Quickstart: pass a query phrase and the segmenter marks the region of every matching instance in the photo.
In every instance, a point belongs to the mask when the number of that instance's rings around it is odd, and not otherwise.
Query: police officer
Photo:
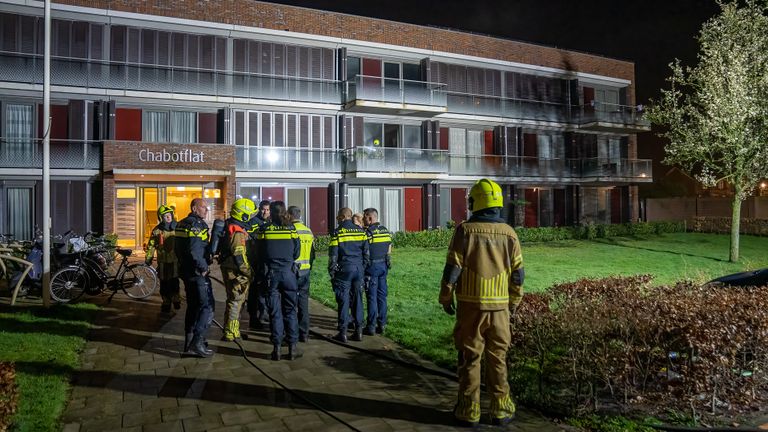
[[[459,378],[458,400],[454,410],[454,415],[458,423],[467,426],[475,426],[480,420],[480,407],[481,357],[485,351],[486,386],[491,394],[490,416],[493,424],[507,424],[514,416],[516,407],[511,399],[507,376],[506,353],[511,341],[510,328],[510,318],[522,298],[524,274],[520,244],[515,230],[501,220],[500,211],[503,206],[503,195],[500,186],[489,179],[481,179],[474,184],[470,191],[468,205],[472,214],[469,220],[457,226],[450,244],[441,284],[439,301],[447,313],[455,316],[454,341],[459,354],[458,374]],[[454,307],[454,295],[458,306]]]
[[[384,332],[387,322],[387,301],[388,289],[387,280],[388,272],[391,267],[391,250],[392,240],[391,235],[387,228],[379,223],[377,209],[373,208],[364,209],[363,217],[370,244],[370,254],[371,264],[366,270],[366,297],[368,309],[367,325],[363,333],[367,335]]]
[[[250,199],[242,198],[235,201],[231,207],[230,216],[225,222],[225,228],[224,241],[220,248],[221,252],[219,259],[227,295],[225,314],[225,326],[223,340],[231,341],[241,339],[239,318],[242,304],[246,298],[253,272],[249,261],[246,247],[249,237],[247,231],[251,217],[256,211],[256,206]]]
[[[214,352],[207,347],[206,334],[212,322],[215,304],[209,275],[210,253],[208,241],[209,237],[208,226],[204,220],[208,213],[207,203],[201,198],[194,198],[191,203],[191,213],[177,224],[175,232],[175,249],[179,262],[180,274],[184,282],[187,301],[187,308],[185,316],[185,351],[189,354],[201,357],[210,357]]]
[[[157,210],[157,214],[159,223],[153,229],[150,236],[145,261],[147,265],[151,265],[156,251],[157,253],[157,273],[160,280],[160,292],[162,300],[161,313],[170,313],[172,304],[176,310],[180,309],[178,262],[174,249],[174,235],[177,223],[175,220],[173,208],[162,204]]]
[[[268,324],[267,295],[265,284],[258,271],[254,275],[248,295],[249,328],[253,330],[259,330],[263,328]],[[250,221],[250,226],[248,231],[251,236],[252,242],[252,254],[254,258],[251,261],[253,268],[258,268],[261,264],[257,262],[256,245],[256,238],[258,230],[270,220],[270,201],[266,200],[261,200],[259,204],[258,212],[254,215]]]
[[[289,344],[289,358],[293,360],[301,356],[301,352],[297,349],[298,333],[297,308],[298,304],[298,293],[297,280],[298,266],[296,262],[300,255],[301,246],[298,234],[282,201],[275,201],[270,204],[270,221],[259,229],[257,237],[257,250],[258,258],[263,266],[262,270],[268,294],[267,300],[270,322],[271,341],[273,345],[272,360],[281,360],[281,345],[285,338]]]
[[[353,341],[362,341],[363,316],[362,289],[364,275],[370,259],[368,238],[365,230],[352,222],[352,210],[346,207],[339,210],[337,217],[339,224],[331,235],[328,254],[329,258],[328,269],[337,303],[338,309],[338,332],[333,338],[339,341],[347,342],[347,330],[349,322],[350,297],[352,293],[352,309],[354,329]]]
[[[306,342],[309,337],[309,301],[310,279],[310,272],[312,264],[315,258],[315,251],[313,246],[314,238],[312,231],[301,221],[301,209],[296,206],[289,206],[288,211],[299,237],[301,245],[300,256],[296,262],[299,266],[298,281],[298,322],[299,342]]]

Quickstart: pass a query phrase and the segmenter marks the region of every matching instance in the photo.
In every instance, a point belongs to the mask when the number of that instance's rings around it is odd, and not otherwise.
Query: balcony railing
[[[341,104],[341,85],[340,81],[318,80],[314,79],[184,68],[170,66],[140,65],[112,62],[54,57],[51,61],[51,85],[130,91],[140,91],[241,98],[275,99],[302,102]],[[43,84],[43,56],[35,55],[0,52],[0,81],[6,81],[33,84]]]
[[[616,179],[629,179],[648,182],[652,181],[652,160],[648,159],[615,159],[594,158],[590,159],[579,159],[581,176],[586,179],[590,178],[611,180]]]
[[[359,147],[344,151],[345,172],[369,172],[392,173],[428,173],[439,174],[447,172],[449,157],[448,152],[444,150],[435,150],[402,148]]]
[[[578,179],[580,175],[580,167],[576,159],[544,159],[533,157],[522,157],[487,155],[464,155],[450,154],[450,174],[455,175],[509,177],[522,177],[556,179]]]
[[[336,150],[322,149],[292,148],[258,147],[252,147],[246,148],[238,146],[236,150],[236,171],[251,172],[277,172],[294,173],[298,172],[307,173],[340,173],[342,165],[340,153]]]
[[[361,100],[408,105],[416,105],[446,107],[445,84],[399,79],[357,75],[352,79],[345,82],[346,102]]]
[[[522,99],[518,99],[450,92],[447,96],[447,110],[451,113],[466,114],[482,116],[498,116],[515,119],[566,123],[570,121],[571,106],[567,104]]]
[[[574,121],[581,125],[582,128],[594,130],[609,130],[622,129],[628,131],[645,131],[650,130],[651,124],[645,117],[643,111],[637,107],[595,101],[588,105],[581,106],[574,109]]]
[[[99,170],[101,165],[102,147],[100,143],[89,141],[57,140],[51,140],[50,147],[50,168],[55,169],[78,169]],[[35,139],[0,138],[0,168],[42,168],[43,163],[42,148],[42,140]]]

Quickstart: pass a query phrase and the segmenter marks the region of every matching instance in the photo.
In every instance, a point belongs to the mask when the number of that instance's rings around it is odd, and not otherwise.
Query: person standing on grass
[[[299,237],[301,245],[300,256],[296,262],[298,265],[298,314],[299,342],[306,342],[309,338],[309,324],[310,320],[309,307],[310,273],[315,257],[314,242],[314,237],[312,232],[301,220],[301,209],[296,206],[289,206],[288,211]]]
[[[335,340],[347,343],[347,331],[350,321],[349,310],[351,301],[354,329],[353,341],[362,341],[363,312],[362,289],[365,271],[370,262],[368,237],[365,230],[352,222],[352,210],[346,207],[339,210],[337,216],[338,226],[331,234],[328,253],[329,258],[328,270],[338,307],[338,333],[334,336]]]
[[[162,300],[161,313],[171,313],[171,304],[177,311],[181,306],[179,292],[179,276],[178,261],[174,249],[174,236],[177,223],[174,216],[174,208],[162,204],[157,211],[159,224],[153,228],[148,242],[145,263],[150,266],[157,251],[157,273],[160,280],[160,292]]]
[[[363,217],[370,244],[370,266],[366,269],[365,284],[366,297],[368,309],[367,325],[363,333],[367,335],[381,334],[385,331],[387,320],[387,303],[388,289],[387,280],[388,272],[392,265],[391,261],[392,239],[391,235],[387,228],[379,223],[377,208],[366,208],[363,213]]]
[[[175,251],[179,261],[180,274],[184,282],[187,301],[187,308],[185,316],[185,352],[198,357],[210,357],[214,352],[207,347],[206,335],[213,319],[215,305],[209,271],[209,266],[212,262],[209,244],[209,229],[205,219],[209,210],[206,202],[201,198],[194,198],[191,203],[191,213],[177,224],[175,232]]]
[[[468,207],[472,214],[469,220],[458,225],[451,241],[441,282],[439,301],[448,315],[456,315],[456,322],[453,334],[459,357],[458,367],[459,383],[458,399],[453,412],[458,424],[472,427],[479,423],[480,415],[481,358],[485,353],[486,363],[486,386],[491,395],[490,417],[494,424],[508,424],[514,417],[516,407],[511,399],[507,375],[506,354],[511,342],[510,320],[522,298],[524,277],[521,249],[515,230],[504,222],[500,215],[503,205],[503,194],[499,185],[488,179],[481,179],[474,184],[469,193]]]

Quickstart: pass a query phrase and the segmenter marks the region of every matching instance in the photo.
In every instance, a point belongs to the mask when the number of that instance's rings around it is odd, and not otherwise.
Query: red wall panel
[[[538,190],[532,189],[525,189],[525,199],[526,203],[525,208],[525,220],[524,227],[538,227],[539,224],[538,219],[538,213],[539,195]]]
[[[611,222],[612,224],[622,223],[622,196],[620,187],[616,187],[611,190],[610,201]]]
[[[523,136],[523,156],[530,157],[538,157],[537,135],[535,134],[525,133]]]
[[[493,130],[488,130],[484,131],[484,154],[489,155],[493,155],[494,153],[493,136]]]
[[[125,141],[142,141],[142,113],[140,109],[117,108],[115,112],[116,113],[115,130],[115,139]]]
[[[217,113],[198,113],[198,143],[217,143]]]
[[[309,215],[305,215],[305,220],[315,235],[327,234],[329,225],[328,216],[328,188],[324,187],[309,187]]]
[[[467,190],[464,188],[451,188],[451,218],[454,222],[458,223],[467,219]]]
[[[418,231],[422,230],[422,206],[423,202],[422,197],[422,188],[405,188],[405,206],[404,210],[405,216],[405,231]]]
[[[277,201],[284,201],[285,191],[284,187],[262,187],[262,196],[260,197],[262,200]]]
[[[51,140],[64,140],[68,138],[68,113],[69,109],[67,105],[50,105],[51,125],[50,136]],[[43,120],[43,105],[37,105],[38,115],[38,137],[43,138],[43,128],[45,124]]]
[[[439,149],[444,150],[448,150],[449,148],[449,128],[440,128],[440,138]]]

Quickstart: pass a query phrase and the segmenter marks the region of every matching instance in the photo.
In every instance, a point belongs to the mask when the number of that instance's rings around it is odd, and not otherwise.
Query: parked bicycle
[[[84,294],[97,295],[107,290],[113,291],[108,301],[119,291],[123,292],[129,297],[135,299],[144,299],[152,295],[160,284],[155,269],[143,263],[128,264],[128,258],[133,251],[119,248],[115,250],[122,258],[118,268],[115,273],[111,273],[109,266],[103,259],[104,250],[100,248],[88,248],[75,254],[77,257],[74,264],[61,268],[52,276],[50,284],[51,297],[58,302],[65,303],[75,301]]]

